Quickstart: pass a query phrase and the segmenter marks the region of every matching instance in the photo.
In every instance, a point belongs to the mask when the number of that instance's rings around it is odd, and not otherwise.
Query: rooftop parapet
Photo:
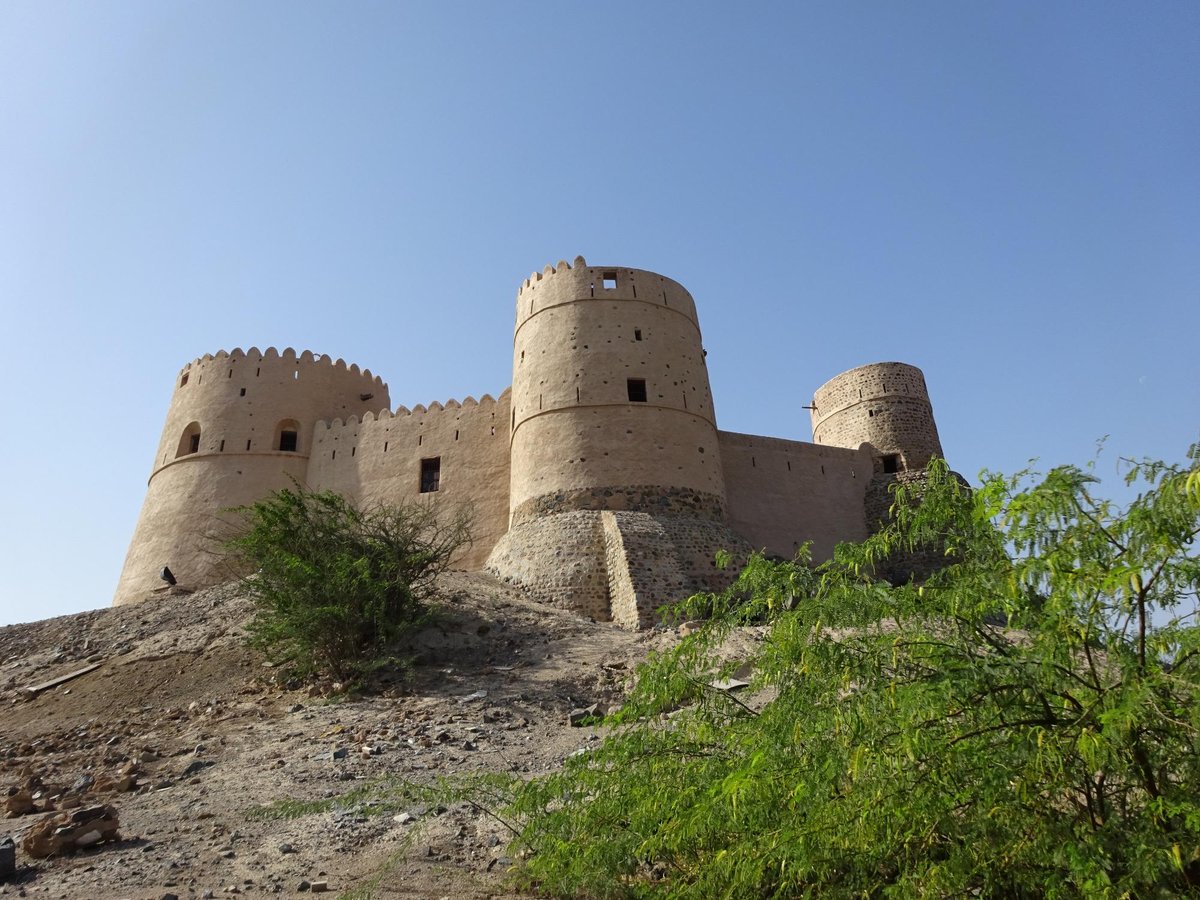
[[[645,303],[670,309],[686,317],[699,329],[694,300],[688,291],[678,282],[653,272],[625,267],[590,266],[582,256],[577,256],[572,264],[561,259],[557,265],[547,265],[541,273],[534,272],[519,286],[516,303],[516,327],[518,331],[525,320],[545,309],[581,301],[616,301]]]

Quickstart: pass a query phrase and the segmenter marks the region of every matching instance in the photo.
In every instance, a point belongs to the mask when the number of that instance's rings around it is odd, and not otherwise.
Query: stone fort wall
[[[449,514],[460,507],[471,511],[473,542],[452,561],[459,567],[478,570],[508,527],[510,391],[506,390],[496,399],[486,394],[477,401],[473,398],[399,409],[316,424],[307,479],[312,488],[337,491],[359,505],[425,503]],[[438,477],[436,490],[422,490],[422,460],[427,467],[436,462]]]

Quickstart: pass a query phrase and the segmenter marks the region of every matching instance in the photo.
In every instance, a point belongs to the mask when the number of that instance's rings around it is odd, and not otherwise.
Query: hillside
[[[530,603],[517,591],[487,576],[452,573],[443,578],[437,624],[420,633],[413,675],[363,699],[330,699],[312,688],[277,683],[274,672],[242,639],[250,607],[233,585],[0,629],[0,785],[15,808],[25,787],[38,811],[7,818],[0,833],[17,837],[17,874],[0,893],[70,898],[179,898],[242,893],[291,895],[322,886],[339,893],[364,888],[379,878],[378,897],[501,897],[507,835],[498,823],[466,805],[428,810],[413,804],[375,813],[351,805],[289,818],[254,817],[252,810],[277,802],[332,799],[391,775],[426,782],[439,775],[482,771],[536,773],[551,770],[570,754],[599,740],[597,729],[568,725],[572,708],[617,700],[633,667],[650,650],[674,640],[673,632],[632,633]],[[34,861],[19,848],[21,835],[51,814],[45,805],[70,806],[72,797],[117,808],[121,839],[65,856]],[[94,665],[92,671],[34,694],[27,689]]]

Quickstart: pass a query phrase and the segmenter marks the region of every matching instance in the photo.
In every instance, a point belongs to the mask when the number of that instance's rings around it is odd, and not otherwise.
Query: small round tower
[[[368,370],[307,352],[249,349],[207,355],[188,364],[179,373],[149,481],[147,493],[114,598],[114,605],[139,601],[164,584],[158,576],[164,566],[169,567],[181,586],[193,589],[218,583],[228,577],[217,545],[222,533],[221,510],[253,502],[295,480],[304,483],[316,421],[362,414],[389,407],[388,387]]]
[[[564,261],[528,278],[518,290],[513,363],[510,504],[512,524],[519,524],[533,515],[577,509],[614,509],[665,512],[682,509],[720,520],[725,498],[714,411],[694,301],[683,285],[661,275],[632,268],[589,266],[581,256],[571,265]]]
[[[814,443],[856,449],[866,442],[876,450],[877,465],[884,474],[923,470],[932,457],[942,457],[942,450],[923,374],[917,367],[898,362],[882,362],[854,368],[828,381],[815,392],[811,411]]]

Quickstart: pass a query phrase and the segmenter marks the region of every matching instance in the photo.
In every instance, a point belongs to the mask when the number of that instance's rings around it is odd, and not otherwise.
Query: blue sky
[[[1089,460],[1100,437],[1110,435],[1098,472],[1115,482],[1119,455],[1180,458],[1200,427],[1197,351],[1200,310],[1200,5],[1192,3],[458,3],[8,2],[0,5],[0,327],[5,349],[0,470],[6,473],[0,624],[108,605],[133,531],[176,372],[196,355],[239,347],[291,346],[347,359],[384,376],[397,406],[497,392],[510,383],[513,297],[524,276],[562,258],[650,269],[680,280],[697,299],[721,428],[810,440],[806,402],[825,379],[859,364],[896,358],[924,369],[948,460],[965,474]]]

